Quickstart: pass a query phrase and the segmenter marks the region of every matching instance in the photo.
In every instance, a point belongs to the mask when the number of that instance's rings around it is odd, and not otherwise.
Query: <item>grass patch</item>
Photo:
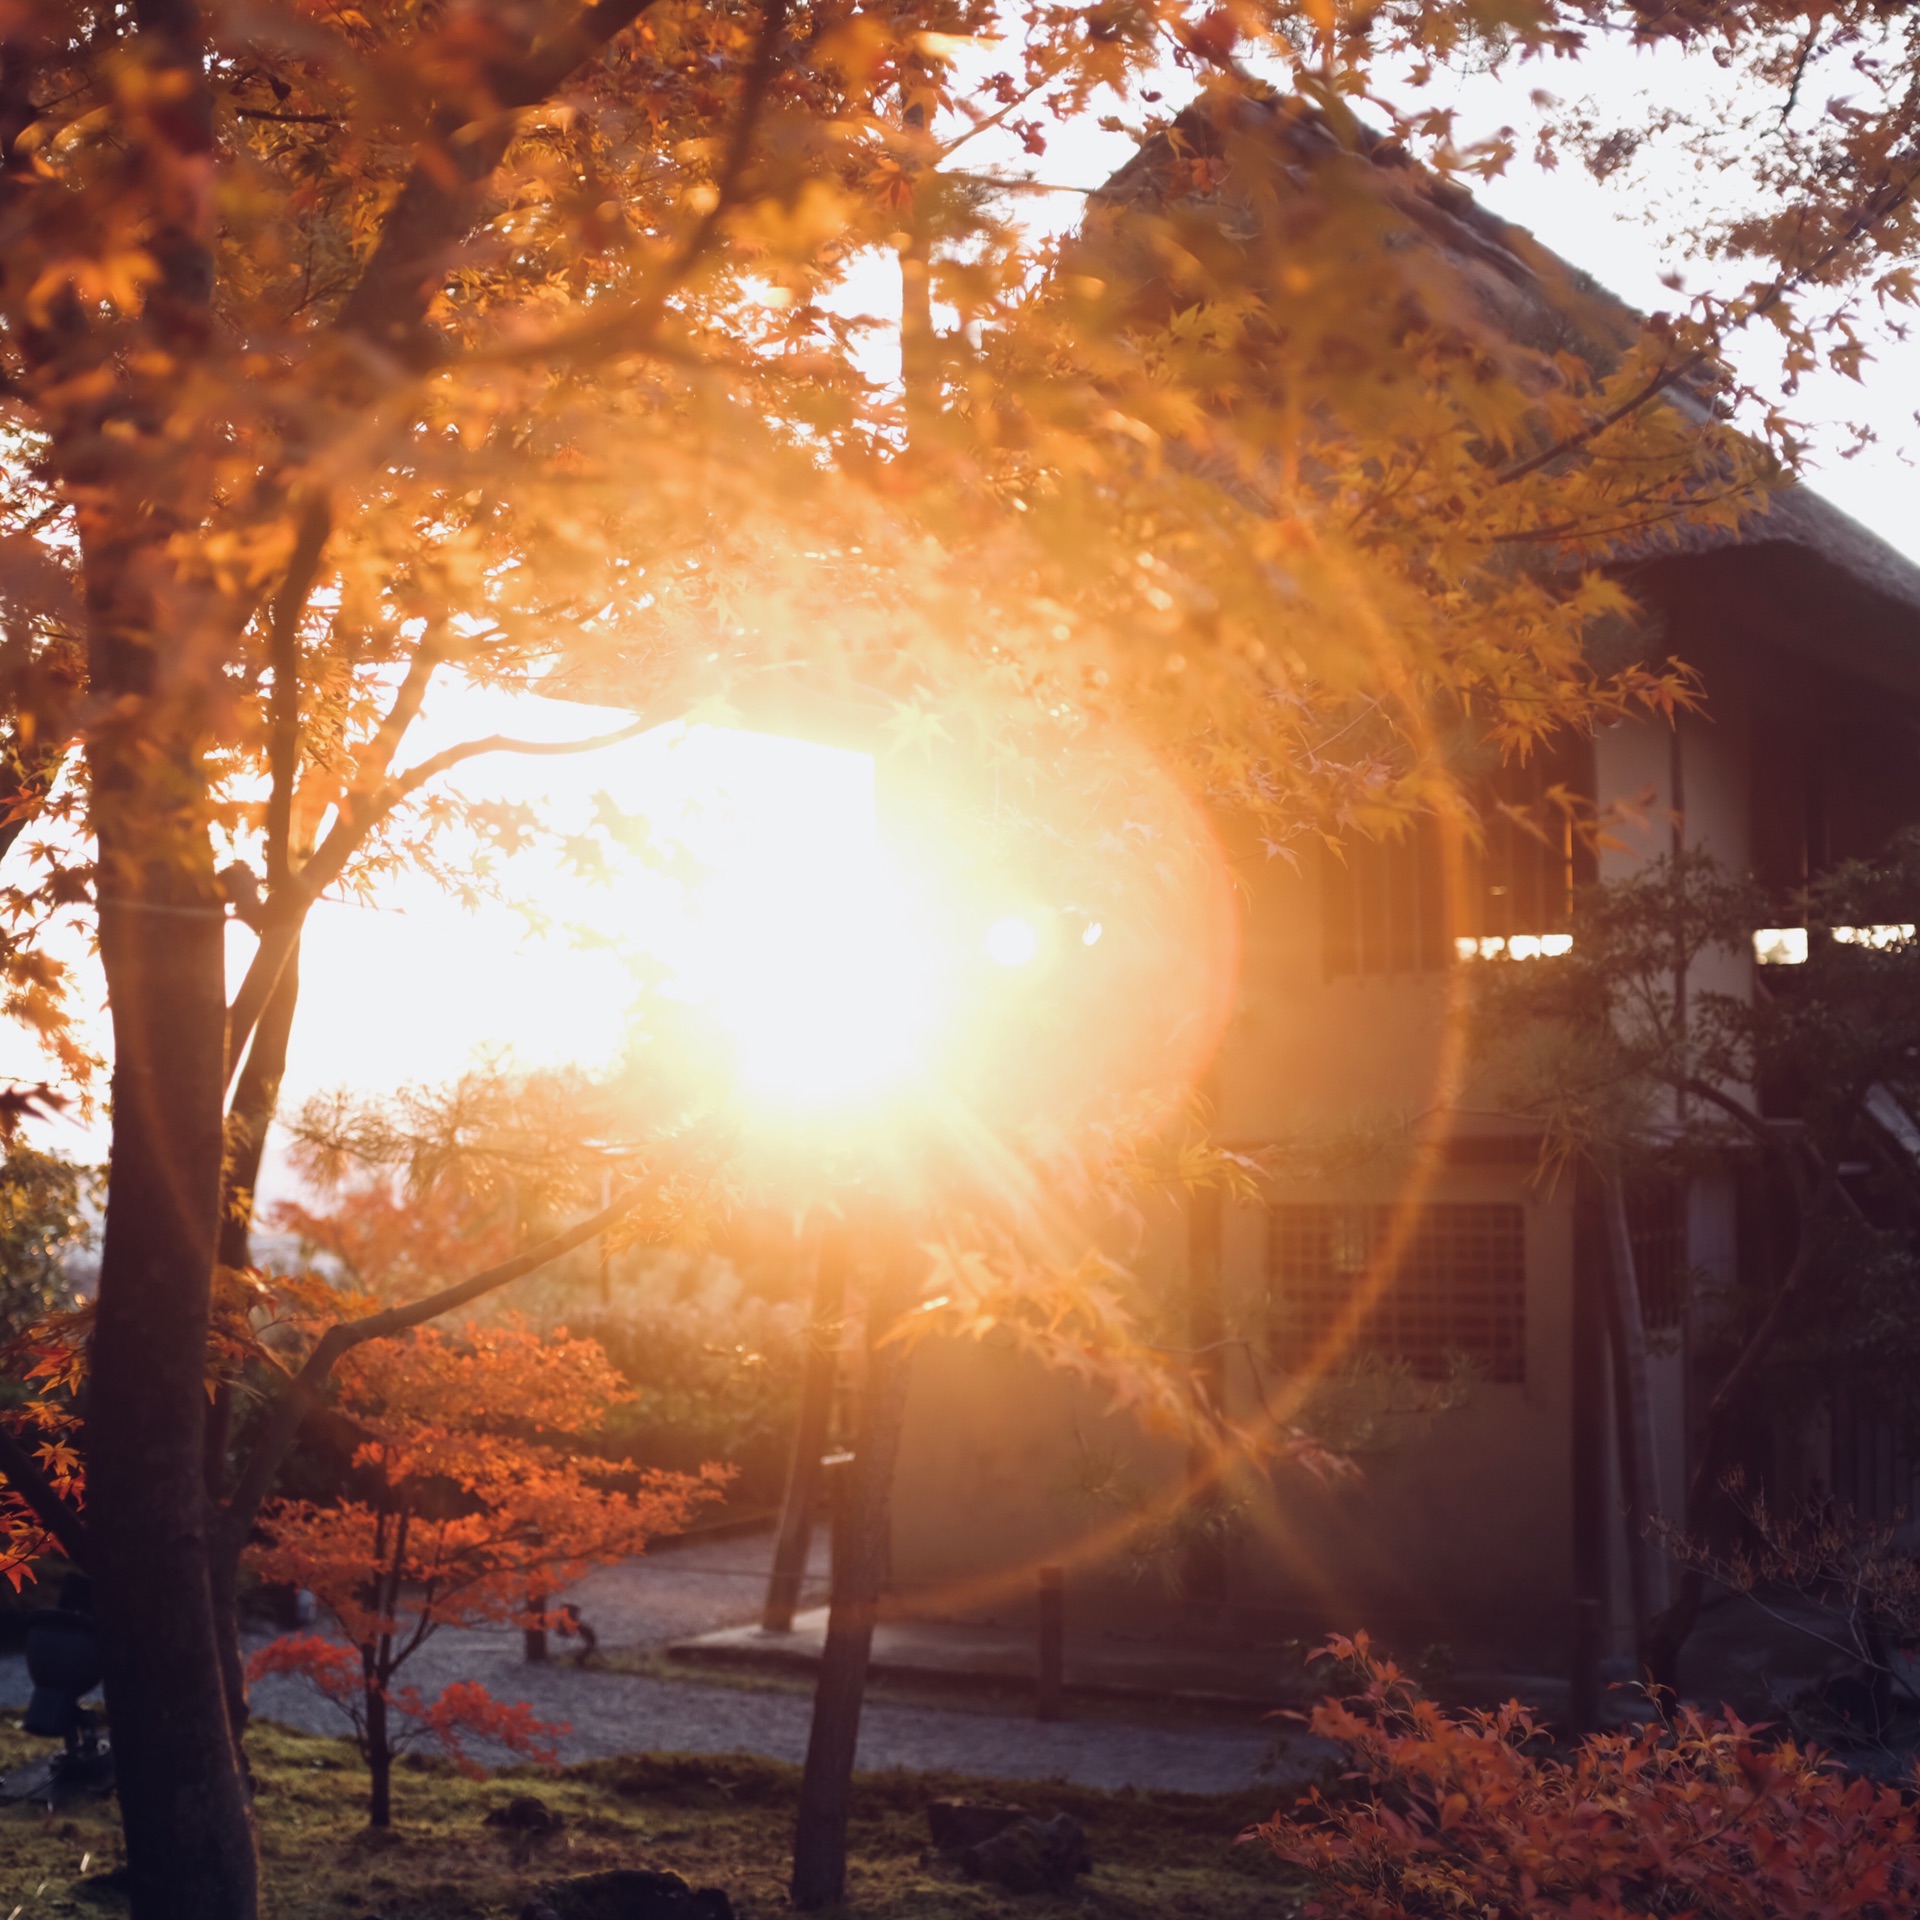
[[[348,1743],[262,1725],[247,1740],[256,1783],[266,1914],[279,1920],[511,1920],[541,1881],[617,1866],[648,1866],[726,1888],[743,1916],[783,1913],[798,1768],[744,1756],[645,1755],[587,1762],[556,1774],[529,1768],[470,1782],[441,1762],[403,1764],[395,1776],[395,1831],[375,1836],[364,1827],[365,1773]],[[1266,1789],[1219,1795],[1098,1791],[1077,1786],[895,1771],[863,1776],[855,1795],[848,1912],[888,1920],[1164,1920],[1294,1920],[1306,1888],[1259,1849],[1234,1845],[1234,1836],[1285,1796]],[[943,1794],[1018,1801],[1043,1814],[1068,1811],[1085,1826],[1096,1865],[1071,1897],[1013,1897],[924,1864],[926,1801]],[[19,1920],[106,1920],[126,1907],[110,1876],[122,1859],[111,1801],[45,1815],[18,1807],[0,1812],[0,1916],[20,1907]],[[528,1790],[567,1816],[563,1833],[533,1842],[482,1826],[485,1812]],[[44,1752],[46,1745],[0,1729],[0,1768]]]

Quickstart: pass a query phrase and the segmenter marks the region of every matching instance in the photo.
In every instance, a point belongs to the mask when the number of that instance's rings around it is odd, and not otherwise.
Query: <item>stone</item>
[[[693,1889],[678,1874],[637,1869],[614,1869],[549,1883],[522,1909],[521,1920],[735,1920],[731,1900],[724,1890],[713,1887]]]
[[[1070,1815],[1063,1813],[1045,1821],[1025,1816],[960,1852],[960,1863],[970,1874],[992,1882],[1013,1893],[1058,1892],[1069,1890],[1076,1876],[1091,1867],[1083,1829]]]
[[[532,1795],[515,1795],[504,1806],[495,1808],[485,1815],[483,1824],[491,1828],[531,1834],[551,1834],[559,1831],[565,1826],[565,1815]]]
[[[937,1799],[926,1808],[930,1836],[933,1846],[940,1851],[956,1854],[989,1839],[1029,1815],[1023,1806],[973,1803],[950,1799]]]

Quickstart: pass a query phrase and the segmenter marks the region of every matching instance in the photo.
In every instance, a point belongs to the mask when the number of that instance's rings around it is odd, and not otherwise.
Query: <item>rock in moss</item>
[[[735,1920],[730,1897],[720,1888],[693,1889],[678,1874],[635,1869],[615,1869],[549,1883],[522,1910],[521,1920]]]
[[[1017,1893],[1069,1890],[1075,1877],[1091,1867],[1083,1828],[1065,1812],[1045,1821],[1025,1816],[960,1853],[961,1864],[968,1872]]]
[[[560,1831],[565,1825],[564,1814],[532,1795],[515,1795],[503,1806],[494,1808],[485,1815],[483,1824],[491,1828],[531,1834],[550,1834]]]
[[[928,1804],[926,1811],[931,1841],[936,1850],[955,1855],[990,1838],[1028,1816],[1028,1809],[1017,1804],[994,1804],[969,1802],[952,1799],[936,1799]]]

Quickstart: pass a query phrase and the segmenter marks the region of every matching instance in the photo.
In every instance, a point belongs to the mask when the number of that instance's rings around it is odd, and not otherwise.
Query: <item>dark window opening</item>
[[[1689,1264],[1687,1256],[1687,1186],[1683,1180],[1664,1176],[1642,1176],[1626,1182],[1626,1209],[1643,1322],[1648,1331],[1670,1332],[1681,1327],[1685,1310]]]
[[[1329,1356],[1370,1356],[1404,1363],[1419,1380],[1444,1380],[1462,1357],[1490,1382],[1517,1385],[1525,1379],[1525,1258],[1523,1210],[1510,1204],[1435,1204],[1422,1209],[1396,1261],[1360,1314],[1349,1341],[1336,1347],[1335,1329],[1391,1242],[1397,1210],[1388,1205],[1276,1205],[1270,1217],[1270,1351],[1275,1364],[1289,1371],[1306,1370]]]
[[[1371,840],[1357,834],[1322,855],[1322,912],[1326,968],[1331,975],[1375,975],[1438,969],[1457,957],[1463,941],[1485,942],[1561,933],[1570,925],[1574,888],[1590,878],[1590,857],[1575,832],[1573,816],[1553,795],[1556,788],[1575,795],[1590,793],[1590,743],[1584,742],[1501,769],[1480,781],[1474,799],[1483,824],[1482,844],[1463,847],[1456,888],[1450,896],[1437,821],[1420,816],[1395,840]]]

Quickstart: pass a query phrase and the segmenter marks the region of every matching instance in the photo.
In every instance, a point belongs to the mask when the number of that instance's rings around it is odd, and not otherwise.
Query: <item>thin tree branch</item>
[[[1789,87],[1778,117],[1777,126],[1784,128],[1796,106],[1803,81],[1811,59],[1818,45],[1821,23],[1817,20],[1807,33],[1797,55]]]
[[[1494,477],[1497,484],[1508,484],[1523,479],[1584,446],[1648,404],[1707,362],[1710,353],[1703,347],[1679,360],[1668,364],[1626,400],[1574,432],[1559,439],[1532,456],[1504,468]]]
[[[513,110],[540,104],[580,66],[643,13],[651,0],[591,0],[567,26],[546,41],[537,41],[520,60],[495,63],[487,75],[501,112],[482,121],[458,120],[453,108],[436,115],[432,150],[418,155],[394,202],[359,281],[340,310],[339,328],[402,349],[422,326],[446,250],[470,228],[479,188],[502,161],[513,134]]]
[[[433,675],[442,661],[435,634],[429,631],[417,645],[398,689],[369,746],[368,763],[379,768],[383,779],[390,777],[393,763],[405,735],[422,708]]]
[[[339,128],[346,123],[336,116],[306,113],[293,113],[259,109],[237,108],[235,112],[238,119],[296,125],[314,125]]]
[[[506,105],[520,107],[538,104],[585,62],[642,14],[652,0],[591,0],[570,23],[549,39],[537,42],[523,61],[497,71],[492,77],[497,97]]]
[[[648,1190],[648,1183],[635,1182],[598,1212],[509,1260],[423,1298],[332,1327],[323,1334],[300,1369],[286,1382],[223,1516],[231,1538],[243,1538],[303,1424],[318,1404],[318,1394],[340,1359],[360,1345],[410,1330],[528,1275],[598,1236],[630,1212]]]
[[[1905,180],[1870,193],[1855,218],[1806,265],[1780,275],[1744,310],[1716,331],[1714,346],[1703,346],[1662,370],[1637,393],[1584,427],[1495,475],[1496,484],[1507,484],[1527,476],[1582,447],[1708,363],[1720,339],[1771,312],[1792,293],[1822,272],[1880,221],[1904,205],[1920,182],[1920,166],[1918,162]]]
[[[502,752],[551,757],[589,752],[630,740],[660,723],[645,715],[628,726],[603,735],[563,742],[540,742],[495,735],[451,747],[399,775],[343,813],[309,862],[293,877],[261,930],[260,942],[230,1006],[228,1023],[229,1085],[281,971],[299,938],[305,917],[317,900],[340,876],[366,839],[402,802],[437,775],[479,755]]]
[[[307,881],[313,867],[311,860],[305,873],[296,876],[288,870],[269,894],[266,919],[259,931],[261,939],[228,1012],[228,1092],[262,1013],[299,939],[308,909],[330,881],[314,884]],[[437,659],[430,634],[419,643],[395,696],[373,736],[370,753],[384,780],[390,773],[392,757],[421,705]],[[342,817],[320,851],[333,847],[349,810],[343,806]],[[379,820],[376,815],[361,831],[361,840]]]
[[[5,1425],[0,1425],[0,1472],[67,1556],[83,1568],[87,1563],[89,1544],[85,1523],[77,1509],[60,1494],[28,1450]]]
[[[1040,79],[1030,82],[1027,87],[992,113],[974,121],[966,130],[944,144],[936,146],[933,158],[936,167],[940,167],[974,139],[999,126],[1058,79],[1060,69],[1049,69]]]
[[[672,256],[651,278],[648,286],[619,312],[489,355],[489,359],[522,361],[536,357],[577,358],[585,354],[657,351],[650,340],[665,314],[668,302],[704,256],[736,202],[764,105],[779,70],[779,45],[791,0],[767,0],[754,58],[742,84],[739,110],[722,164],[714,183],[715,198]]]
[[[312,497],[302,511],[285,579],[268,612],[269,659],[274,681],[270,706],[268,753],[271,783],[266,816],[266,860],[270,889],[282,884],[291,870],[291,821],[299,758],[299,629],[319,568],[331,525],[330,502],[323,490]]]
[[[1677,1091],[1688,1093],[1715,1107],[1726,1115],[1768,1152],[1797,1164],[1797,1159],[1779,1133],[1761,1117],[1712,1082],[1695,1075],[1677,1075],[1673,1083]],[[1804,1171],[1796,1184],[1804,1186]]]
[[[559,742],[540,742],[499,735],[487,736],[446,749],[396,777],[388,791],[378,797],[385,812],[442,773],[477,756],[501,752],[535,756],[571,755],[599,750],[636,738],[660,723],[644,715],[624,727],[598,736]]]

